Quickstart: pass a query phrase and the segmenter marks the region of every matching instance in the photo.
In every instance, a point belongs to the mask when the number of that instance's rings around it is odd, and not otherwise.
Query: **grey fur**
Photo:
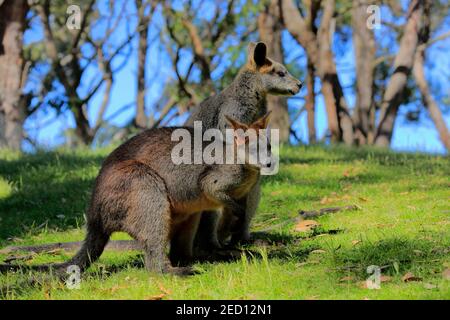
[[[53,269],[62,274],[69,265],[78,265],[82,271],[89,267],[91,263],[100,257],[112,233],[119,231],[126,232],[133,237],[144,251],[146,269],[155,272],[168,272],[178,274],[191,274],[191,269],[187,267],[173,267],[172,263],[183,265],[191,261],[193,243],[200,216],[198,212],[228,208],[235,214],[244,217],[245,209],[239,201],[245,198],[260,176],[260,166],[247,163],[243,164],[175,164],[172,160],[172,150],[179,142],[171,140],[172,134],[177,128],[158,128],[144,131],[126,142],[113,151],[105,160],[96,180],[89,208],[87,212],[87,234],[82,247],[71,260],[62,264],[44,265],[31,267],[37,270]],[[194,128],[185,127],[190,133],[191,157],[196,152],[194,140]],[[260,123],[267,124],[267,120],[256,122],[254,129],[261,129]],[[165,252],[170,242],[170,259]],[[0,271],[10,269],[5,265],[0,265]],[[204,142],[203,149],[210,142]],[[223,141],[225,154],[227,149]],[[235,150],[235,159],[239,156]],[[250,148],[246,148],[247,154]]]
[[[266,44],[259,42],[248,45],[248,57],[246,65],[242,68],[232,83],[221,92],[203,101],[192,113],[185,125],[192,126],[195,121],[202,121],[203,129],[218,128],[223,132],[228,126],[225,116],[227,115],[245,124],[250,124],[267,112],[266,101],[267,94],[282,95],[293,95],[299,92],[302,83],[291,75],[283,65],[270,59],[266,55]],[[223,245],[217,238],[226,238],[218,234],[218,226],[220,222],[220,213],[207,212],[201,219],[197,234],[196,245],[201,250],[208,251],[212,248],[219,248]],[[249,240],[250,235],[249,230],[250,223],[258,207],[260,195],[260,185],[259,180],[246,201],[246,212],[244,220],[240,222],[241,226],[240,232],[236,234],[233,242]]]

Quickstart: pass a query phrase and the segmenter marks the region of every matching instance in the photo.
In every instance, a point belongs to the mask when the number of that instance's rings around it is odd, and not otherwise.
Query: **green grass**
[[[398,153],[369,149],[359,149],[311,147],[292,147],[282,150],[280,171],[276,176],[264,177],[262,200],[253,224],[254,235],[260,240],[248,248],[251,252],[235,262],[223,263],[199,263],[194,266],[202,273],[187,278],[150,274],[134,263],[141,258],[138,252],[119,252],[107,251],[82,279],[80,290],[72,290],[56,282],[30,286],[18,286],[13,284],[29,276],[18,273],[0,276],[0,287],[7,288],[0,294],[0,299],[145,299],[159,297],[168,299],[450,299],[450,281],[444,279],[441,272],[450,267],[450,191],[450,162],[448,157]],[[62,151],[24,155],[7,152],[0,153],[0,246],[82,240],[83,234],[84,214],[93,182],[102,160],[111,149]],[[309,210],[351,204],[360,206],[361,210],[340,212],[316,218],[321,226],[308,234],[292,231],[300,208]],[[383,274],[392,277],[390,281],[382,283],[380,290],[370,290],[359,285],[369,276],[365,270],[371,265],[381,266]],[[66,260],[74,253],[62,252],[35,255],[27,264]],[[409,271],[423,280],[403,283],[402,276]],[[128,239],[126,234],[115,234],[113,239]],[[8,256],[0,255],[0,262]]]

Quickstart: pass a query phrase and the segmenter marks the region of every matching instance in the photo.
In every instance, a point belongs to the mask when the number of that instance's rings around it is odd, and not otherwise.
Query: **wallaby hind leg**
[[[170,250],[170,259],[173,265],[183,266],[188,264],[192,262],[193,258],[193,251],[194,239],[197,232],[201,216],[201,213],[195,213],[190,216],[184,221],[178,225],[172,236]]]
[[[219,241],[222,246],[226,246],[228,245],[231,238],[233,232],[236,228],[236,223],[238,223],[240,219],[237,218],[229,208],[224,208],[222,214],[217,231],[217,236]]]
[[[228,194],[229,187],[237,182],[230,178],[226,179],[218,172],[204,177],[200,182],[200,187],[202,191],[214,198],[224,205],[227,211],[232,212],[231,216],[224,216],[222,212],[213,211],[207,212],[203,212],[202,215],[199,228],[195,242],[197,249],[201,254],[205,252],[211,253],[211,251],[215,251],[223,247],[224,243],[220,242],[220,238],[224,239],[228,238],[228,234],[219,238],[219,227],[222,219],[229,220],[224,222],[232,224],[232,219],[226,219],[234,215],[240,218],[240,221],[245,220],[246,211],[246,207],[241,204]],[[222,225],[222,230],[231,230],[231,228]]]
[[[259,177],[258,181],[250,191],[246,198],[246,202],[245,217],[241,219],[236,223],[237,227],[236,231],[233,235],[231,240],[231,244],[235,244],[240,242],[243,243],[251,241],[250,231],[250,227],[251,221],[257,210],[260,201],[261,187],[260,183],[261,179]]]
[[[150,271],[160,273],[171,273],[181,275],[192,274],[191,268],[182,268],[172,267],[168,257],[167,253],[171,224],[171,215],[170,204],[164,181],[148,167],[143,164],[136,163],[134,169],[139,173],[135,177],[129,195],[129,202],[130,206],[124,226],[126,226],[126,231],[136,239],[142,247],[144,251],[145,263],[146,268]]]
[[[195,253],[201,255],[206,252],[210,252],[221,248],[217,235],[217,230],[221,216],[221,213],[218,211],[203,211],[201,215],[197,233],[195,237],[194,243]]]

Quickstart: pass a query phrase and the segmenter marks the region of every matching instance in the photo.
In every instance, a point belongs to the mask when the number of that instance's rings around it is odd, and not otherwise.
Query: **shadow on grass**
[[[367,242],[348,249],[340,249],[333,252],[332,259],[332,263],[338,273],[347,274],[351,273],[361,279],[367,278],[367,268],[372,265],[380,267],[382,274],[390,275],[403,274],[409,271],[415,271],[419,273],[432,273],[434,268],[439,269],[442,265],[442,260],[446,256],[448,248],[438,243],[428,240],[391,238],[372,242]]]
[[[9,239],[37,233],[43,229],[65,230],[83,224],[83,215],[87,206],[94,178],[93,172],[97,172],[104,157],[100,155],[50,152],[48,153],[39,153],[35,155],[23,155],[16,159],[10,160],[0,159],[0,178],[7,181],[10,188],[10,193],[0,199],[0,247]]]
[[[288,233],[272,232],[264,232],[260,231],[262,232],[252,232],[251,236],[253,241],[253,245],[257,245],[262,242],[262,244],[266,245],[287,245],[297,243],[300,239],[300,237],[294,236],[293,235]]]
[[[440,274],[442,267],[442,263],[448,252],[448,245],[427,240],[391,238],[372,242],[366,242],[355,247],[335,250],[330,257],[333,270],[338,277],[351,274],[361,280],[368,278],[366,271],[368,266],[374,265],[379,266],[383,275],[402,275],[407,272],[411,271],[417,276],[421,276],[433,274]],[[299,262],[306,262],[314,250],[320,249],[319,245],[313,244],[294,246],[301,238],[277,233],[256,233],[255,240],[269,241],[274,245],[270,247],[255,245],[241,251],[240,255],[228,262],[240,260],[243,253],[249,259],[259,260],[270,259]],[[119,263],[107,264],[95,263],[82,277],[86,280],[105,280],[115,274],[131,269],[144,269],[144,262],[143,255],[139,253]],[[43,281],[29,285],[25,279],[29,278],[30,274],[23,273],[19,281],[14,283],[12,277],[8,286],[0,282],[0,298],[6,298],[38,288],[48,286],[56,281],[43,277]],[[59,281],[59,287],[64,288],[64,283]]]
[[[296,244],[301,240],[300,238],[286,233],[275,233],[257,232],[252,234],[253,241],[251,244],[235,248],[226,249],[219,251],[212,255],[205,255],[197,258],[193,263],[231,263],[240,260],[243,254],[250,258],[260,260],[262,256],[260,249],[268,245],[272,246],[270,250],[267,250],[269,259],[273,258],[290,260],[295,259],[299,261],[304,261],[310,252],[318,248],[315,246],[309,246],[296,249],[296,250],[287,252],[286,248]],[[145,269],[144,262],[144,257],[142,253],[138,253],[125,261],[113,265],[96,264],[89,270],[85,274],[86,277],[104,278],[116,273],[133,268]]]

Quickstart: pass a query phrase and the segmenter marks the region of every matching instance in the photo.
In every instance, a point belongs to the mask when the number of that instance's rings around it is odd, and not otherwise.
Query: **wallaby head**
[[[228,116],[225,116],[231,127],[234,131],[234,143],[236,152],[236,156],[240,163],[242,163],[259,168],[266,167],[271,167],[272,161],[271,144],[267,129],[270,118],[271,110],[267,114],[248,125],[240,122]]]
[[[293,95],[297,94],[302,86],[302,82],[294,77],[289,73],[284,65],[267,57],[267,47],[265,43],[261,42],[255,43],[251,42],[248,47],[248,57],[245,69],[255,72],[256,75],[260,77],[261,83],[265,92],[269,94],[278,95]]]

